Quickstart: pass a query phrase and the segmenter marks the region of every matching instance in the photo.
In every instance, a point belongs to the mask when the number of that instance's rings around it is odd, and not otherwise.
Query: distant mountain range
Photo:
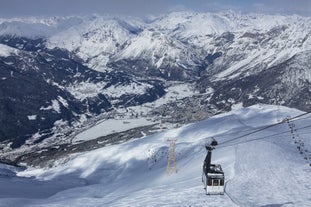
[[[230,110],[233,105],[241,103],[245,106],[261,103],[284,105],[306,111],[311,111],[311,17],[252,14],[241,14],[232,12],[222,13],[203,13],[177,12],[146,20],[130,18],[103,16],[67,17],[12,19],[0,19],[0,138],[2,150],[8,150],[22,146],[36,144],[47,138],[66,142],[76,129],[81,129],[116,109],[142,105],[156,100],[165,95],[172,84],[192,84],[193,93],[185,97],[168,102],[154,108],[149,118],[159,117],[159,110],[163,119],[172,123],[187,123],[200,120],[214,114]]]

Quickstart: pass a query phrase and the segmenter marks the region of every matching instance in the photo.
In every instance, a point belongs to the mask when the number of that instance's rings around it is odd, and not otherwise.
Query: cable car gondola
[[[225,179],[223,169],[222,171],[221,165],[217,164],[211,164],[211,159],[212,151],[218,143],[214,138],[211,143],[206,145],[207,154],[205,160],[204,160],[202,177],[202,181],[206,190],[206,194],[209,195],[223,195],[225,187],[224,184]]]

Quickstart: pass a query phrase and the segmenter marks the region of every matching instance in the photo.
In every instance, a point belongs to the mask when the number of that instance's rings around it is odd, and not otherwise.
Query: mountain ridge
[[[219,13],[174,12],[148,20],[95,15],[84,17],[61,17],[0,20],[0,67],[0,79],[2,99],[2,117],[0,133],[4,142],[2,149],[13,150],[9,147],[36,146],[45,140],[55,144],[68,144],[76,132],[96,123],[101,119],[106,120],[124,117],[143,117],[154,121],[159,129],[164,125],[184,124],[201,120],[216,114],[231,110],[234,105],[250,106],[258,103],[284,105],[306,111],[311,111],[311,70],[311,32],[310,17],[254,14],[243,14],[231,12]],[[23,126],[25,130],[18,130],[19,136],[14,129]],[[178,84],[183,91],[178,91]]]

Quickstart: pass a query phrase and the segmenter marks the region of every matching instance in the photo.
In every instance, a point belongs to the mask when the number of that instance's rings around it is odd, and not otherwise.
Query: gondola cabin
[[[207,153],[203,166],[202,181],[204,185],[204,189],[206,189],[206,194],[209,195],[215,195],[219,194],[222,195],[224,194],[225,186],[225,178],[224,173],[220,165],[211,164],[211,157],[212,151],[215,147],[217,145],[217,141],[213,140],[210,145],[206,145]]]
[[[207,174],[203,173],[202,180],[204,184],[204,188],[206,189],[206,194],[211,195],[221,194],[222,196],[224,193],[224,174],[222,170],[220,165],[211,165],[211,169],[209,173],[208,171]]]

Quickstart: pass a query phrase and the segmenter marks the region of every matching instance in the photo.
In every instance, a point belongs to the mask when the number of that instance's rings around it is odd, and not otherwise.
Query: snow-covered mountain
[[[39,147],[41,149],[53,144],[55,148],[49,148],[44,150],[72,148],[78,134],[89,127],[98,123],[118,119],[128,123],[128,119],[149,119],[151,128],[143,133],[150,133],[161,128],[165,125],[170,127],[201,120],[216,114],[231,110],[232,106],[238,104],[248,106],[258,103],[285,105],[305,111],[311,111],[311,61],[311,17],[252,14],[243,14],[231,12],[212,13],[174,12],[169,14],[146,20],[132,18],[104,16],[64,17],[12,19],[0,19],[0,103],[0,131],[1,149],[7,153],[2,156],[16,162],[25,161],[24,152],[31,153],[37,151],[39,144],[46,140],[45,144]],[[137,130],[132,132],[131,136],[119,138],[111,132],[121,132],[113,127],[110,134],[113,138],[94,137],[97,141],[89,141],[88,146],[79,148],[84,150],[103,146],[95,143],[108,139],[114,143],[121,140],[127,140],[136,135]],[[22,146],[31,148],[17,151],[10,155],[12,148]],[[158,126],[152,128],[151,123]]]
[[[250,69],[263,70],[283,62],[300,52],[310,50],[310,19],[297,16],[282,16],[260,15],[255,14],[245,15],[233,13],[207,14],[180,12],[182,13],[172,13],[154,20],[148,23],[128,20],[125,25],[115,20],[106,20],[98,17],[90,22],[86,20],[83,24],[73,26],[63,32],[49,38],[49,47],[58,47],[77,52],[79,57],[88,62],[95,58],[95,63],[101,62],[106,63],[123,60],[130,64],[133,60],[147,62],[143,69],[145,70],[151,67],[169,70],[174,65],[186,69],[202,68],[205,62],[208,66],[208,71],[220,73],[215,77],[220,78],[236,74],[241,67],[246,72]],[[210,57],[217,52],[222,54],[215,63]],[[98,66],[90,64],[91,69]],[[110,62],[111,56],[115,56]],[[167,64],[172,64],[169,68]]]
[[[91,18],[85,18],[79,25],[75,25],[52,36],[48,39],[47,46],[49,48],[59,47],[73,52],[87,64],[90,68],[101,71],[107,70],[107,64],[112,56],[120,52],[123,45],[130,39],[134,37],[141,29],[141,23],[133,20],[133,22],[121,20],[116,18],[110,19],[104,17],[94,16]]]
[[[311,116],[303,112],[285,107],[264,105],[256,105],[251,107],[236,109],[228,113],[218,115],[197,123],[132,140],[126,143],[108,146],[89,152],[75,154],[66,159],[56,161],[52,168],[35,168],[26,170],[0,165],[0,207],[73,206],[202,206],[285,206],[292,207],[296,206],[307,207],[311,205],[310,191],[311,187],[310,177],[311,143],[309,137],[311,130],[310,126]],[[201,179],[202,173],[202,164],[206,154],[205,144],[210,141],[213,136],[219,144],[213,152],[212,163],[221,164],[225,174],[225,195],[219,195],[210,196],[206,195]],[[167,157],[169,146],[168,138],[177,138],[175,150],[177,158],[177,172],[166,177]],[[104,135],[104,131],[97,131],[97,136]],[[288,117],[289,122],[280,122]]]
[[[116,71],[106,72],[98,72],[87,67],[72,58],[69,52],[58,49],[48,49],[42,46],[45,40],[39,39],[33,40],[25,38],[17,38],[6,36],[1,38],[1,43],[6,43],[7,45],[0,44],[1,52],[0,63],[1,69],[0,73],[1,79],[0,85],[1,103],[1,131],[0,140],[12,142],[11,147],[15,148],[24,144],[27,139],[32,138],[32,143],[39,142],[48,137],[68,136],[72,131],[72,126],[79,127],[85,122],[87,118],[109,111],[114,107],[123,106],[123,107],[141,104],[152,101],[162,96],[165,92],[161,83],[156,81],[140,80],[128,74]]]

